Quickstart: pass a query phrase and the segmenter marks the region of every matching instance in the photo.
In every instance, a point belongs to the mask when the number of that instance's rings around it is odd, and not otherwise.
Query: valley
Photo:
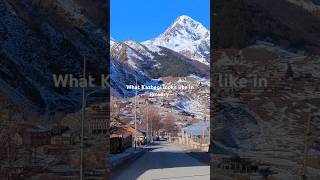
[[[111,73],[112,105],[119,107],[116,112],[112,112],[112,121],[122,127],[133,126],[135,119],[132,117],[137,117],[138,125],[138,129],[145,131],[151,131],[151,133],[159,133],[166,130],[159,126],[155,131],[147,130],[149,126],[146,121],[145,109],[151,108],[156,110],[161,122],[169,116],[173,118],[173,124],[175,131],[171,132],[174,137],[185,127],[193,124],[209,117],[210,86],[209,75],[209,56],[204,55],[200,58],[198,53],[209,53],[209,48],[210,32],[200,23],[187,16],[184,15],[177,18],[166,31],[154,39],[140,43],[131,40],[123,42],[117,42],[112,37],[111,44],[111,63],[116,65]],[[180,51],[185,44],[191,45],[187,52]],[[168,44],[159,44],[159,42],[168,42]],[[207,44],[203,46],[198,41]],[[135,106],[135,101],[139,102]],[[203,51],[199,50],[204,47]]]

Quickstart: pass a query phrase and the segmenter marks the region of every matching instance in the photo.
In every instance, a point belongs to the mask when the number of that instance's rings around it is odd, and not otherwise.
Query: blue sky
[[[111,23],[110,25],[111,35],[115,40],[120,41],[131,39],[139,42],[151,39],[157,36],[166,30],[166,28],[170,26],[177,17],[181,15],[187,15],[198,21],[204,25],[208,30],[210,26],[210,0],[111,0],[111,5],[110,9],[111,17]]]

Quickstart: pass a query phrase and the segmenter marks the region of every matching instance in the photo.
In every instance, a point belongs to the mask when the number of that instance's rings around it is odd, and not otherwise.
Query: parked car
[[[146,142],[146,137],[144,136],[137,136],[137,145],[144,145]]]
[[[131,134],[126,134],[120,135],[112,134],[110,137],[110,152],[113,153],[120,153],[124,151],[126,149],[130,147],[132,147],[132,141],[133,139]]]

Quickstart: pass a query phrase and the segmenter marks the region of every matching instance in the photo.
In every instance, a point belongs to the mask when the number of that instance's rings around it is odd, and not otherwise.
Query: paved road
[[[115,172],[114,171],[113,179],[118,180],[178,180],[210,180],[210,170],[209,166],[188,155],[186,150],[183,147],[172,144],[166,143],[161,143],[153,147],[151,151],[145,153],[144,155],[133,162],[129,163]]]

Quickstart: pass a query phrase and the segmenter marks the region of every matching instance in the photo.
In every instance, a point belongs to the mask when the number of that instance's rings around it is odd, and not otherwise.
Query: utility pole
[[[205,123],[204,125],[206,118],[206,117],[205,115],[203,121],[202,119],[202,124],[201,128],[202,132],[201,144],[201,148],[203,146],[204,142],[204,135],[205,137],[204,132],[204,127]]]
[[[305,131],[304,142],[304,157],[303,161],[302,172],[301,179],[304,180],[306,179],[306,168],[307,164],[309,143],[310,137],[312,133],[310,132],[311,116],[311,109],[309,113],[308,111],[307,118],[307,122]]]
[[[153,120],[151,120],[151,143],[153,143]]]
[[[147,114],[146,120],[147,118],[147,144],[149,144],[149,136],[150,138],[149,133],[149,124],[148,120],[149,122],[148,115],[148,110],[149,108],[146,100],[147,108],[146,107],[147,112],[146,114]]]
[[[137,87],[138,89],[137,82],[137,77],[135,80],[136,85],[135,100],[135,115],[134,124],[135,128],[134,135],[135,151],[136,150],[137,142]]]
[[[84,135],[84,125],[85,109],[85,87],[83,87],[82,90],[82,109],[81,126],[81,137],[80,154],[80,180],[83,180],[83,157]],[[85,76],[86,74],[86,59],[84,56],[83,67],[83,77],[85,80],[86,76]]]

